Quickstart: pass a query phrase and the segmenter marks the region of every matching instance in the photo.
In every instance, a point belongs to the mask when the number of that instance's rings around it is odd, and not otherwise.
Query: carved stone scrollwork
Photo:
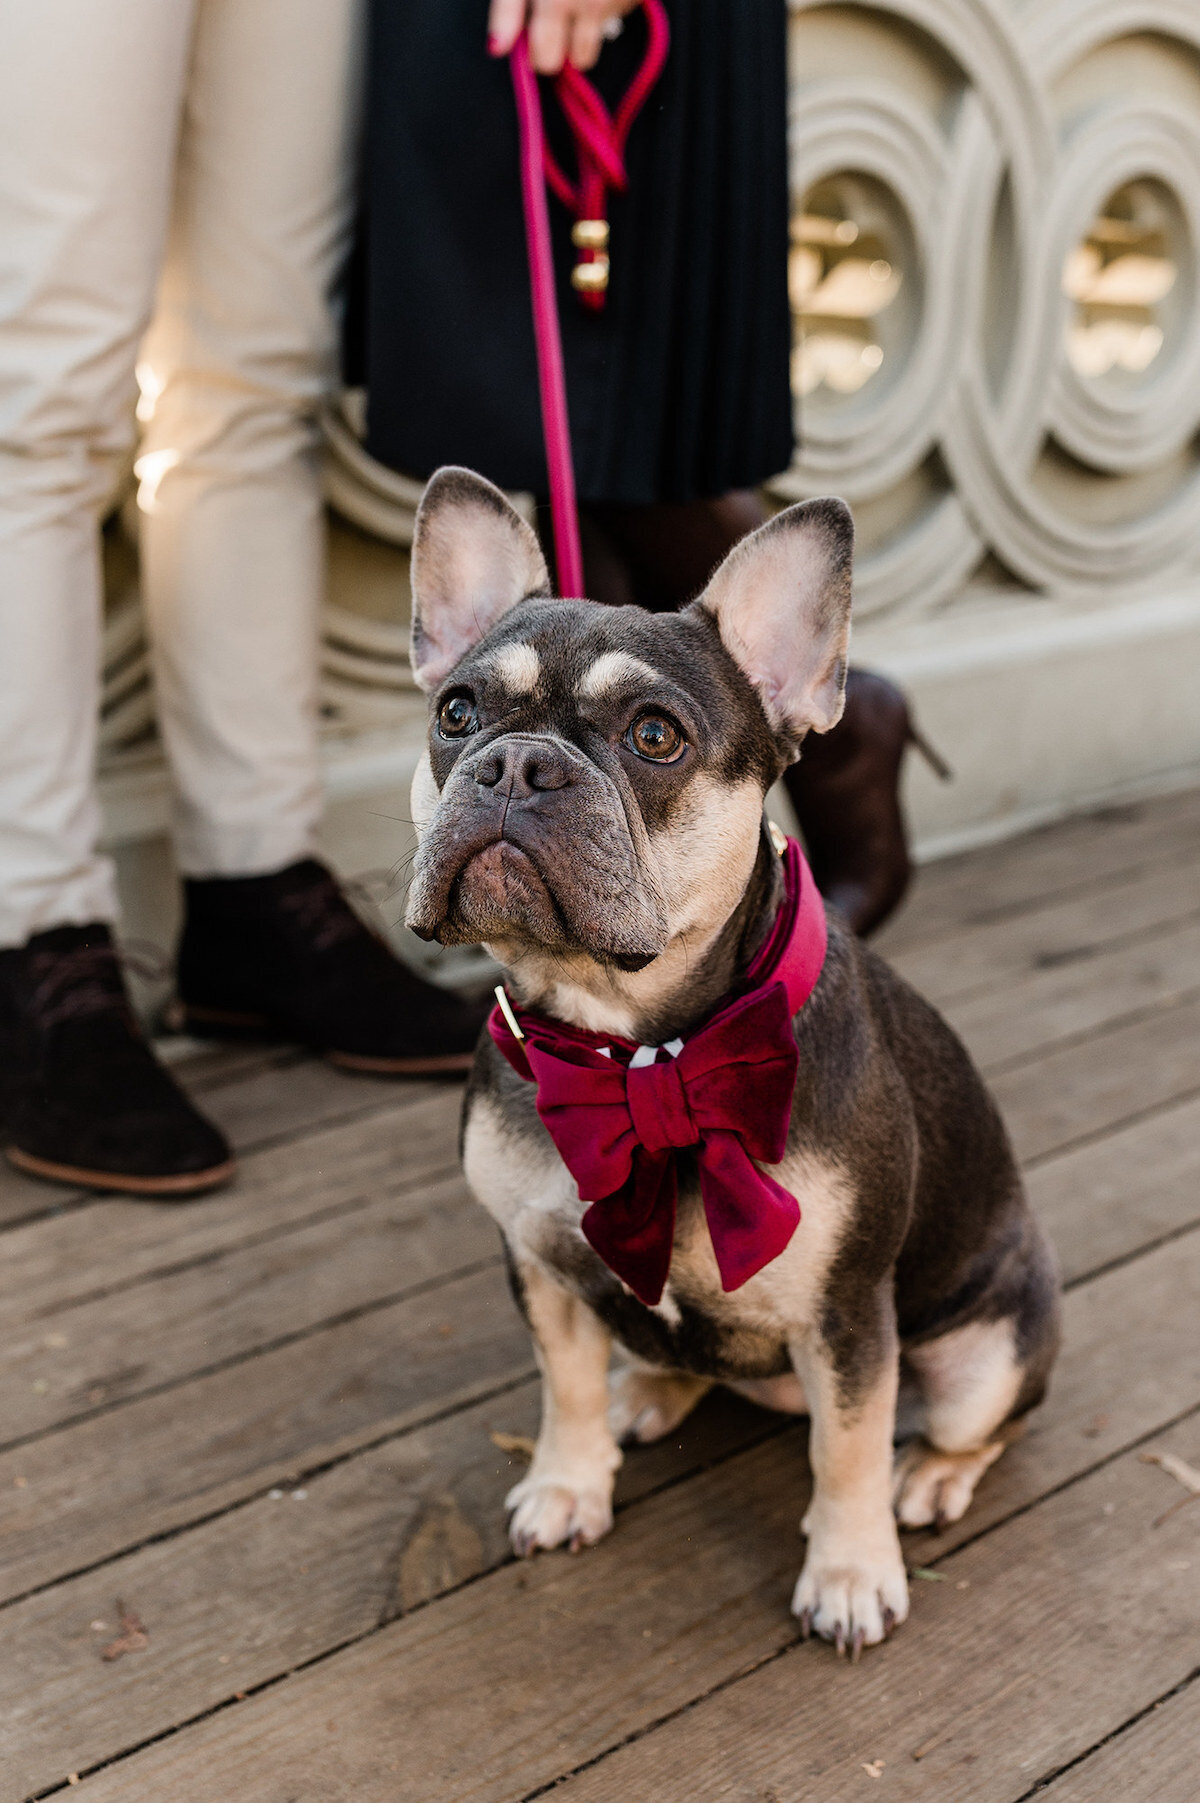
[[[876,367],[859,385],[816,380],[802,407],[803,445],[780,495],[841,491],[856,507],[862,543],[855,588],[860,615],[904,616],[944,607],[986,557],[992,573],[1038,592],[1095,599],[1145,588],[1200,566],[1200,315],[1195,251],[1200,238],[1200,9],[1187,0],[1037,0],[897,0],[884,8],[791,1],[791,154],[802,254],[831,226],[892,247],[900,278],[864,349]],[[820,335],[839,300],[808,285],[801,329]]]

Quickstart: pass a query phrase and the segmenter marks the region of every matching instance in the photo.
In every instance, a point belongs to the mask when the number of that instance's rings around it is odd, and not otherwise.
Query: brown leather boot
[[[875,673],[853,668],[848,674],[845,711],[838,725],[825,735],[808,735],[799,761],[785,773],[785,785],[797,814],[818,888],[846,917],[856,933],[865,937],[878,928],[899,905],[909,884],[911,867],[899,789],[901,766],[908,745],[917,745],[943,779],[950,771],[915,731],[904,695],[891,681]]]

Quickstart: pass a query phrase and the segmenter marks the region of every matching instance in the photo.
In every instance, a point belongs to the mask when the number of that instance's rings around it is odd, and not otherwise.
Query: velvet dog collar
[[[677,1195],[675,1152],[695,1146],[704,1209],[723,1288],[735,1290],[783,1251],[801,1219],[798,1202],[753,1161],[777,1165],[784,1153],[799,1059],[790,1024],[817,984],[826,952],[824,905],[800,846],[792,839],[783,846],[785,893],[770,934],[732,994],[694,1034],[655,1049],[589,1032],[512,1006],[503,990],[488,1023],[492,1038],[515,1072],[537,1085],[536,1109],[589,1207],[582,1220],[583,1233],[604,1262],[650,1307],[660,1301],[671,1262]]]

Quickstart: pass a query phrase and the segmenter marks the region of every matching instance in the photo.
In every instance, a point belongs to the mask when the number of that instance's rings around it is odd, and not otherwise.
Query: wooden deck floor
[[[95,1199],[0,1176],[0,1423],[0,1803],[71,1789],[88,1803],[507,1803],[553,1790],[568,1803],[840,1803],[840,1799],[1192,1803],[1200,1792],[1200,1506],[1152,1456],[1169,1452],[1200,1465],[1200,791],[1079,821],[929,869],[885,948],[960,1028],[995,1086],[1066,1273],[1067,1342],[1050,1399],[955,1530],[906,1541],[915,1576],[913,1618],[895,1641],[850,1670],[823,1647],[799,1645],[787,1608],[807,1481],[804,1429],[717,1396],[669,1444],[626,1459],[616,1532],[592,1553],[508,1560],[501,1499],[522,1462],[503,1440],[534,1431],[537,1395],[528,1341],[505,1290],[495,1234],[455,1173],[455,1090],[361,1082],[290,1054],[217,1052],[188,1065],[188,1079],[242,1149],[236,1187],[185,1207]]]

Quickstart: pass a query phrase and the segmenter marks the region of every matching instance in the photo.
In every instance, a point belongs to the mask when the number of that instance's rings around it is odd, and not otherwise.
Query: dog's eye
[[[443,702],[438,715],[439,732],[444,737],[452,738],[465,737],[477,730],[479,722],[476,704],[468,694],[453,695]]]
[[[660,763],[673,761],[682,754],[685,744],[683,734],[675,723],[665,715],[651,713],[642,716],[632,724],[625,736],[628,747],[642,758]]]

